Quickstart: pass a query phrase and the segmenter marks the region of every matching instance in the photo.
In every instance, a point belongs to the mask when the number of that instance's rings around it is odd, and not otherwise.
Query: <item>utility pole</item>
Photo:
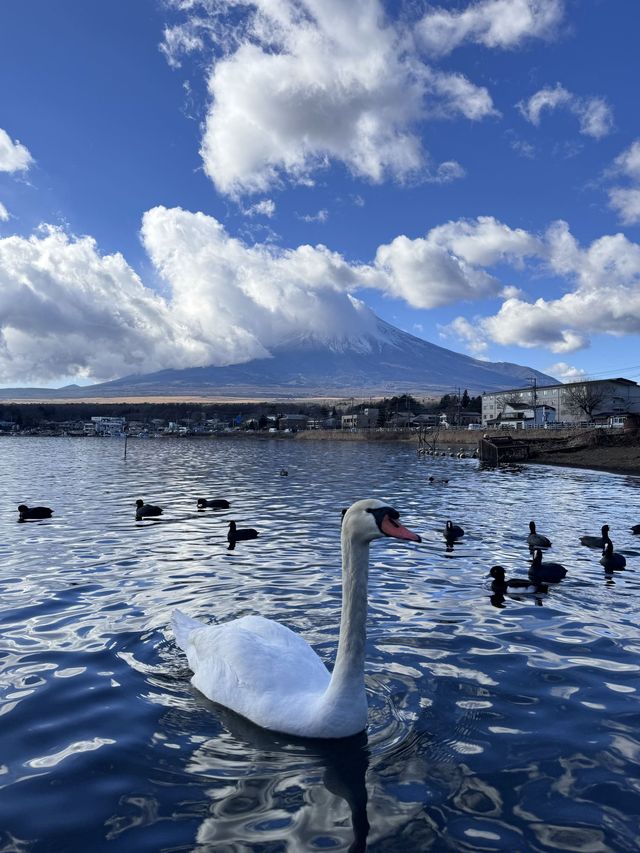
[[[534,414],[534,426],[537,426],[537,415],[536,411],[537,401],[537,378],[534,376],[529,377],[533,384],[532,385],[533,410]]]

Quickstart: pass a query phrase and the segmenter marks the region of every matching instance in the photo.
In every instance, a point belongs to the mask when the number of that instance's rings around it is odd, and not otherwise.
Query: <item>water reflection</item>
[[[352,853],[360,853],[366,849],[370,826],[367,814],[367,791],[365,780],[370,758],[366,733],[336,741],[311,740],[276,734],[261,728],[225,708],[207,703],[237,743],[255,752],[251,776],[242,777],[231,789],[211,790],[213,798],[210,814],[200,825],[197,832],[197,843],[210,845],[225,844],[231,850],[242,850],[244,846],[281,838],[286,827],[287,840],[283,849],[294,851],[324,847],[347,849]],[[194,752],[189,765],[198,776],[219,775],[219,763],[216,746],[205,743]],[[347,805],[350,814],[351,838],[345,838],[344,809],[335,798]],[[286,772],[277,778],[266,768],[280,758]],[[323,789],[312,783],[315,777],[321,778]],[[286,770],[289,763],[294,763],[294,769]],[[266,763],[261,772],[261,760]]]

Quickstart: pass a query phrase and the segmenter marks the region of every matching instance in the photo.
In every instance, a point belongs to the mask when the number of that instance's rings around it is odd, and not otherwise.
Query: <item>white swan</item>
[[[367,704],[364,679],[369,542],[386,536],[417,542],[422,541],[419,536],[398,523],[399,513],[381,501],[368,499],[356,502],[344,514],[341,533],[343,599],[337,655],[332,675],[305,640],[280,623],[258,616],[247,616],[219,625],[205,625],[175,609],[172,620],[177,643],[186,653],[193,675],[192,684],[211,700],[227,707],[267,729],[305,737],[338,738],[354,735],[367,727]]]

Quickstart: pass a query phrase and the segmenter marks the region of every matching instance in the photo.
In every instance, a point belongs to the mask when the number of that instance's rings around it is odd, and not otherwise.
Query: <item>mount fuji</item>
[[[192,395],[221,398],[297,398],[327,396],[387,396],[404,393],[433,396],[465,388],[472,394],[530,385],[534,378],[539,385],[558,384],[556,379],[531,368],[511,363],[481,361],[436,345],[407,333],[375,316],[370,327],[355,337],[339,337],[331,339],[310,333],[293,337],[270,348],[271,356],[224,366],[208,366],[180,369],[166,369],[152,373],[136,373],[114,380],[89,386],[37,390],[38,397],[54,398],[145,396],[179,396]],[[37,389],[5,389],[0,396],[33,397]]]

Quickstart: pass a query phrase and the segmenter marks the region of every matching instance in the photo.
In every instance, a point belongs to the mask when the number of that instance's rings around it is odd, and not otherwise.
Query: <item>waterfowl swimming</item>
[[[159,506],[145,504],[141,498],[136,501],[136,519],[139,520],[148,517],[153,517],[161,515],[163,511]]]
[[[243,541],[257,538],[259,534],[258,531],[252,528],[242,528],[238,529],[235,521],[229,521],[229,529],[227,537],[229,550],[233,550],[237,541]]]
[[[448,540],[455,540],[461,538],[465,532],[463,528],[456,524],[453,524],[451,520],[446,521],[446,526],[443,532],[443,536]]]
[[[335,664],[331,673],[304,639],[280,623],[258,615],[246,616],[218,625],[205,625],[176,609],[172,621],[177,643],[186,653],[193,675],[192,684],[212,701],[231,709],[266,729],[310,738],[344,738],[363,731],[367,723],[367,704],[364,675],[366,639],[367,589],[370,541],[387,536],[420,543],[420,536],[399,524],[399,512],[378,500],[362,500],[353,504],[344,515],[341,528],[343,597],[338,646]]]
[[[605,569],[608,572],[625,569],[626,563],[626,559],[622,554],[613,552],[613,544],[610,539],[606,544],[604,548],[603,554],[599,562]]]
[[[521,593],[545,593],[549,590],[546,585],[542,583],[535,583],[529,578],[515,578],[505,579],[505,568],[497,564],[491,568],[489,574],[493,579],[491,583],[491,588],[494,593],[503,594],[513,591],[518,591]]]
[[[600,537],[588,535],[583,536],[579,539],[581,544],[591,548],[604,548],[609,539],[609,525],[604,524],[601,529],[601,535]]]
[[[288,470],[284,468],[281,468],[279,474],[280,472],[280,476],[288,476]]]
[[[24,521],[24,520],[43,519],[50,518],[54,512],[51,508],[42,506],[30,507],[26,505],[22,504],[18,506],[19,520]]]
[[[538,548],[550,548],[552,543],[547,537],[536,532],[536,526],[533,520],[529,524],[530,533],[527,538],[527,543],[531,549]]]
[[[208,499],[201,498],[197,499],[197,508],[199,509],[211,508],[216,509],[226,509],[230,507],[230,503],[224,499]]]
[[[532,582],[537,584],[558,583],[566,576],[567,572],[566,568],[561,564],[553,562],[542,562],[542,552],[538,547],[535,552],[529,571],[529,577]]]

